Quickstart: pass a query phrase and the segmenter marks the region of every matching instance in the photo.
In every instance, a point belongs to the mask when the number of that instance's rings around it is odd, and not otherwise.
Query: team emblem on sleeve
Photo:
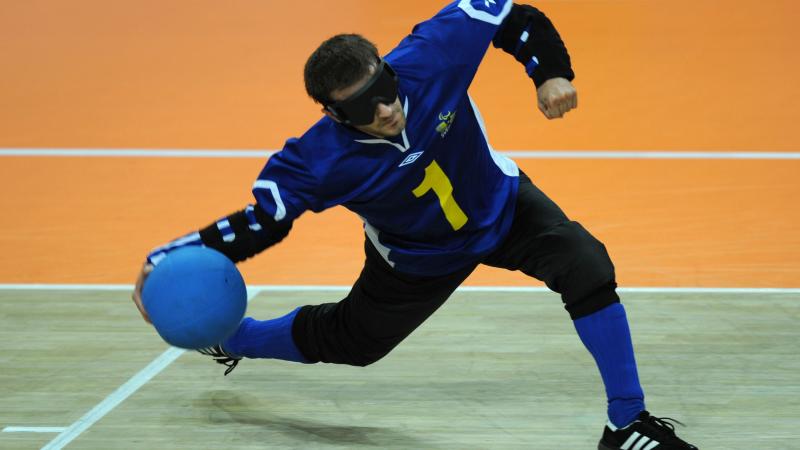
[[[436,129],[443,139],[449,131],[454,121],[456,115],[456,111],[450,111],[446,114],[440,113],[438,118],[440,122]]]

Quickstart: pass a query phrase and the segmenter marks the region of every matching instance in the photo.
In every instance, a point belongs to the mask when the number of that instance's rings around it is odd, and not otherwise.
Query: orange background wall
[[[280,148],[286,136],[300,134],[319,110],[304,94],[301,77],[304,60],[322,39],[339,32],[359,32],[374,40],[386,52],[416,24],[434,14],[444,2],[409,0],[403,2],[358,0],[286,2],[282,1],[144,0],[129,1],[75,0],[3,0],[0,18],[0,100],[0,147],[31,147]],[[793,0],[734,1],[706,0],[582,0],[534,2],[554,20],[572,54],[580,93],[581,109],[562,122],[546,124],[535,110],[534,92],[518,63],[500,51],[491,50],[472,91],[487,118],[497,149],[548,149],[799,150],[793,127],[800,115],[800,53],[797,48],[800,4]]]
[[[445,2],[410,0],[403,3],[383,1],[194,1],[2,0],[0,12],[0,148],[165,148],[276,149],[287,137],[301,134],[320,112],[302,91],[302,64],[322,39],[339,32],[361,32],[387,51],[414,25],[435,13]],[[535,2],[557,25],[572,54],[581,106],[561,121],[546,121],[535,108],[535,91],[518,64],[502,52],[490,50],[471,91],[486,118],[494,147],[501,149],[800,151],[795,122],[800,116],[799,3],[790,0],[740,1],[572,0]],[[539,185],[608,245],[624,285],[686,286],[800,286],[800,238],[797,202],[800,192],[800,161],[612,161],[518,160]],[[0,282],[130,283],[147,249],[207,223],[250,202],[249,188],[263,161],[124,158],[0,158],[0,246]],[[249,283],[348,284],[356,276],[362,260],[359,222],[342,210],[302,217],[288,242],[243,265]],[[470,280],[470,284],[528,284],[524,277],[483,269]]]

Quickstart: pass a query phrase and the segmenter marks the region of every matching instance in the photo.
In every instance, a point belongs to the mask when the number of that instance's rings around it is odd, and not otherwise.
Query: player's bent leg
[[[626,312],[615,290],[616,286],[614,267],[604,245],[577,222],[565,221],[538,233],[528,244],[530,257],[522,261],[519,268],[525,273],[545,281],[550,288],[560,293],[580,338],[595,360],[606,388],[609,420],[621,428],[632,422],[645,408],[643,389],[640,384]]]
[[[624,427],[633,421],[644,409],[644,396],[639,382],[626,315],[617,295],[614,268],[604,245],[578,223],[568,219],[555,204],[533,185],[527,177],[521,177],[515,218],[508,236],[502,245],[484,260],[485,264],[520,271],[545,282],[550,289],[561,294],[565,307],[573,320],[581,340],[594,357],[606,388],[609,418],[616,427]]]
[[[268,358],[307,363],[322,362],[364,366],[374,363],[386,355],[436,310],[474,269],[474,265],[444,276],[420,277],[399,273],[390,268],[368,240],[365,245],[366,262],[361,274],[348,296],[340,302],[305,306],[297,309],[282,317],[264,321],[246,318],[232,336],[219,345],[199,351],[227,366],[226,375],[233,370],[242,358]]]
[[[395,272],[383,259],[368,239],[365,244],[366,262],[361,274],[346,298],[336,303],[301,307],[294,323],[293,336],[302,354],[311,362],[321,362],[365,366],[376,362],[387,354],[437,310],[472,271],[474,265],[447,275],[434,277],[420,277]]]
[[[620,300],[615,291],[616,285],[614,267],[604,245],[577,222],[571,221],[556,204],[537,188],[525,174],[521,172],[515,214],[511,229],[501,246],[482,261],[486,265],[520,271],[545,282],[550,289],[561,294],[565,307],[573,319],[592,313]]]

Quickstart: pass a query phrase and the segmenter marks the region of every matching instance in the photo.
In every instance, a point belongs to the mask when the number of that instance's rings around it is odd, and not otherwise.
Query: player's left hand
[[[576,90],[570,81],[564,78],[553,78],[548,80],[537,89],[538,107],[548,119],[562,118],[567,112],[577,107],[577,94]]]

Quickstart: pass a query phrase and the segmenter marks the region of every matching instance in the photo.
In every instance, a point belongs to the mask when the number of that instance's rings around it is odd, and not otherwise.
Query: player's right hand
[[[138,276],[132,296],[132,299],[146,323],[151,323],[148,315],[143,305],[141,296],[144,283],[147,277],[153,270],[154,266],[148,263],[145,263],[142,268]]]

